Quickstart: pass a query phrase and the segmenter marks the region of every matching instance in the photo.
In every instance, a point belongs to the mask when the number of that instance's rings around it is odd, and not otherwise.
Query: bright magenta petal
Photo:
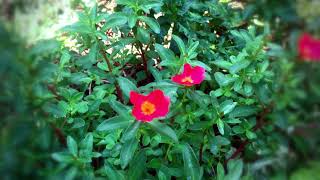
[[[197,66],[193,68],[188,64],[184,64],[184,69],[183,73],[176,75],[172,77],[172,81],[178,84],[180,84],[186,86],[192,86],[198,84],[200,84],[205,78],[205,70],[203,67],[199,66]]]
[[[166,116],[169,111],[170,102],[170,98],[169,97],[164,95],[164,93],[160,90],[156,90],[149,94],[148,99],[150,102],[156,105],[156,110],[154,114],[154,116],[158,118],[158,117],[162,117]]]
[[[309,34],[305,33],[301,35],[298,41],[298,49],[300,57],[305,60],[320,60],[320,40],[314,38]]]
[[[177,74],[179,75],[176,75],[171,78],[173,82],[178,83],[176,84],[181,84],[182,80],[184,77],[185,76],[181,74]]]
[[[137,104],[139,102],[143,101],[145,98],[145,96],[138,93],[134,91],[130,91],[130,102],[133,104]]]
[[[193,80],[195,85],[196,84],[200,84],[205,78],[205,70],[204,68],[200,66],[195,66],[197,67],[193,68],[193,72],[192,72],[191,77]]]
[[[193,70],[190,64],[187,63],[185,64],[184,65],[183,73],[181,74],[184,74],[189,75],[192,71]]]
[[[160,90],[155,90],[146,96],[133,92],[130,93],[130,99],[131,101],[134,105],[132,112],[133,115],[137,120],[145,122],[149,122],[156,118],[165,117],[169,111],[170,101],[169,97],[165,96],[165,94]]]

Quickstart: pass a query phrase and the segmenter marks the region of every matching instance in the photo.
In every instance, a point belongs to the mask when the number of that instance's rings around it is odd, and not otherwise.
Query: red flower
[[[164,117],[168,114],[169,110],[170,102],[170,98],[163,93],[163,91],[159,90],[155,90],[150,93],[150,94],[146,95],[146,96],[133,91],[130,92],[130,101],[134,106],[132,112],[133,115],[137,120],[145,122],[149,122],[156,118]]]
[[[184,64],[184,68],[182,73],[174,76],[172,77],[172,81],[178,84],[184,85],[187,86],[192,86],[198,84],[199,84],[204,80],[205,76],[205,70],[203,67],[199,66],[192,68],[190,64],[186,63],[188,64]]]
[[[298,49],[300,57],[305,60],[320,60],[320,40],[314,38],[309,34],[305,33],[301,35],[298,41]]]

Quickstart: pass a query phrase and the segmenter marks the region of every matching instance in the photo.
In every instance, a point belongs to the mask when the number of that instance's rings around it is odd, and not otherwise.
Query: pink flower
[[[132,112],[133,115],[138,121],[149,122],[156,118],[164,117],[168,114],[169,110],[170,102],[170,98],[163,93],[163,91],[159,90],[154,90],[146,96],[133,91],[130,92],[130,101],[134,106]]]
[[[200,66],[195,66],[193,69],[190,64],[186,63],[188,64],[184,64],[184,68],[182,73],[174,76],[172,77],[172,81],[178,84],[180,84],[186,86],[192,86],[198,84],[200,84],[205,78],[205,70],[204,68]]]
[[[316,39],[309,34],[305,33],[299,37],[298,44],[298,49],[300,57],[305,60],[314,60],[312,61],[320,60],[320,40]]]

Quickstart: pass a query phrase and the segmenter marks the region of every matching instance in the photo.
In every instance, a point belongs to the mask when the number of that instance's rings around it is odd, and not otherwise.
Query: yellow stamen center
[[[188,76],[182,79],[182,81],[183,83],[188,82],[189,83],[193,83],[193,81],[191,77],[192,76]]]
[[[149,102],[150,101],[146,101],[144,102],[143,102],[141,106],[141,110],[144,115],[150,115],[154,113],[156,109],[155,110],[155,106],[154,104]]]

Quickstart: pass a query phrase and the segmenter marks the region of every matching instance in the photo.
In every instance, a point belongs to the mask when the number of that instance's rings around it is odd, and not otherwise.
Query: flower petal
[[[310,34],[304,33],[299,37],[298,44],[298,49],[300,57],[305,60],[320,60],[320,40],[313,38]]]
[[[171,79],[172,81],[178,84],[181,84],[182,82],[182,80],[185,76],[181,74],[180,74],[173,76]]]
[[[190,64],[187,63],[185,64],[184,65],[183,73],[181,74],[190,75],[193,69]]]
[[[200,84],[205,78],[205,70],[204,68],[200,66],[196,66],[195,68],[194,66],[192,73],[191,72],[191,77],[194,82],[192,83],[196,84]]]
[[[155,104],[156,108],[156,109],[155,113],[150,116],[154,116],[154,118],[157,118],[166,116],[169,111],[170,102],[170,98],[169,97],[164,95],[163,91],[159,90],[155,90],[149,94],[147,98],[151,103]]]
[[[139,103],[139,104],[146,98],[145,96],[134,91],[130,91],[130,101],[132,104],[136,104]]]

